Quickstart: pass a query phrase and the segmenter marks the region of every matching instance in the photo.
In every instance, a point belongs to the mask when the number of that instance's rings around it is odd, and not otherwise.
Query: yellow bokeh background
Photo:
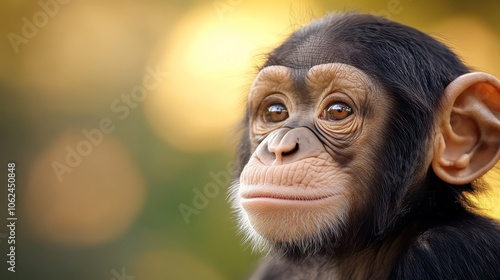
[[[360,0],[269,1],[259,0],[130,0],[124,1],[70,0],[8,1],[0,3],[0,32],[4,39],[0,41],[1,136],[0,154],[4,165],[12,161],[16,163],[16,226],[18,272],[4,279],[120,279],[124,273],[137,279],[246,279],[260,258],[242,243],[226,199],[235,147],[238,138],[237,125],[244,112],[246,94],[258,67],[267,53],[285,39],[291,32],[328,12],[357,10],[382,15],[429,33],[450,46],[471,67],[500,77],[500,20],[498,13],[500,2],[389,0],[376,1]],[[489,186],[477,199],[480,211],[495,218],[500,218],[500,176],[491,171],[485,178]],[[0,233],[0,260],[6,264],[7,232],[4,228]],[[6,206],[1,202],[0,220],[6,221]],[[199,194],[217,190],[211,197],[199,200]],[[195,210],[187,216],[180,209],[186,206]]]

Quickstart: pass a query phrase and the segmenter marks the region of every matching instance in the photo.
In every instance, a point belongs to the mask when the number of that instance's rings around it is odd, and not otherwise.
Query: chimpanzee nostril
[[[259,151],[259,153],[261,160],[269,160],[268,164],[284,164],[299,160],[308,157],[316,155],[315,146],[310,144],[311,140],[310,138],[314,136],[309,129],[302,127],[292,129],[285,129],[273,134]]]
[[[281,155],[284,156],[290,155],[298,151],[299,147],[299,145],[297,142],[296,144],[291,150],[287,151],[282,151]]]

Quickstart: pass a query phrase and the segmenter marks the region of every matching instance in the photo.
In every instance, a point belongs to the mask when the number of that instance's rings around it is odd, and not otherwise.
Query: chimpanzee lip
[[[336,194],[329,194],[313,196],[294,195],[290,194],[285,194],[270,192],[263,192],[259,191],[255,192],[250,191],[245,193],[240,196],[244,199],[260,199],[258,198],[267,199],[283,200],[300,201],[313,201],[322,200],[333,196]]]

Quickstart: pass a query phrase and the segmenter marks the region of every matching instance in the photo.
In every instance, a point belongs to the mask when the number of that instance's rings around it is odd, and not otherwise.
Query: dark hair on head
[[[447,206],[455,207],[457,200],[467,203],[462,192],[474,190],[472,185],[452,186],[442,181],[429,168],[427,178],[434,189],[424,193],[429,196],[411,198],[413,190],[411,183],[417,180],[412,175],[423,168],[426,152],[429,148],[435,114],[439,108],[445,87],[458,76],[470,72],[469,68],[444,44],[428,35],[413,28],[377,16],[350,12],[343,14],[330,14],[293,33],[285,42],[270,53],[263,67],[274,65],[281,65],[295,69],[308,69],[315,65],[329,63],[344,63],[354,66],[367,74],[386,91],[392,104],[391,119],[385,129],[384,147],[380,147],[378,166],[384,173],[379,174],[373,195],[381,193],[392,195],[383,199],[372,199],[380,205],[373,205],[372,210],[379,212],[366,217],[377,217],[378,221],[356,221],[361,225],[372,224],[371,228],[376,228],[374,234],[382,234],[394,226],[393,221],[398,221],[397,216],[413,214],[400,203],[412,198],[415,204],[425,210],[428,204],[440,203],[445,210]],[[419,212],[422,217],[426,214]]]

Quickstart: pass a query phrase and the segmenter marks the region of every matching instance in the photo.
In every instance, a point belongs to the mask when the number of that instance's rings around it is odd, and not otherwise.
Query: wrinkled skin
[[[354,67],[339,63],[333,63],[314,66],[305,73],[306,87],[309,94],[307,103],[298,98],[291,75],[291,69],[280,66],[266,67],[260,72],[251,89],[249,97],[250,124],[252,145],[255,151],[241,173],[238,189],[234,192],[233,203],[251,228],[247,228],[249,234],[254,237],[263,236],[266,240],[291,242],[314,237],[322,234],[327,229],[338,229],[344,226],[345,221],[359,207],[363,207],[363,194],[369,190],[369,185],[359,179],[372,173],[376,168],[377,137],[375,135],[382,133],[380,129],[390,112],[389,103],[383,91],[365,74]],[[324,111],[337,102],[347,105],[352,109],[351,114],[344,119],[336,120],[326,119],[322,117]],[[288,111],[288,117],[282,121],[270,122],[265,120],[264,115],[269,106],[278,103],[284,105]]]

